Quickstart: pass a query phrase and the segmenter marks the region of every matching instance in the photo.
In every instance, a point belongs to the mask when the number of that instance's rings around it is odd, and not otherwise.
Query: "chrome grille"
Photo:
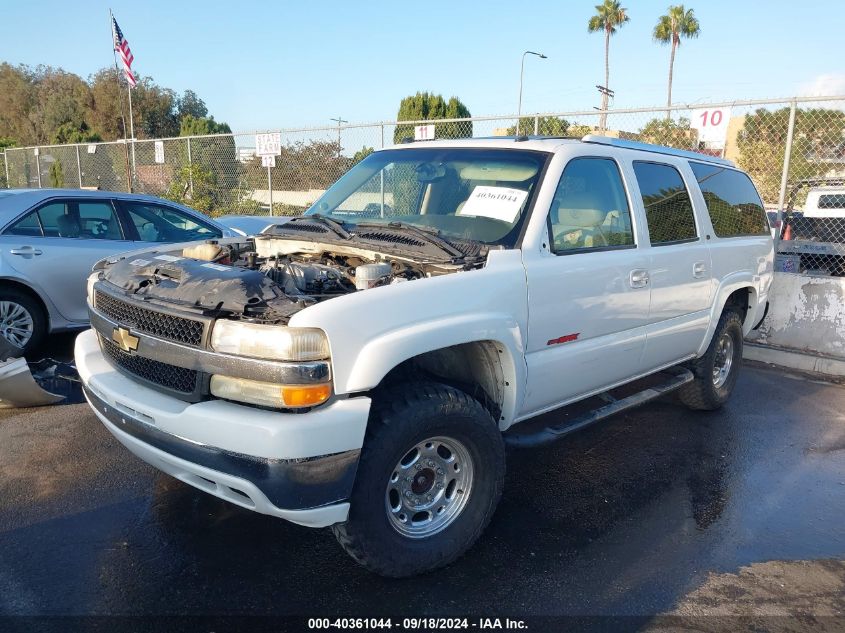
[[[131,374],[147,382],[167,389],[185,394],[195,394],[198,390],[198,384],[201,374],[194,370],[174,366],[162,362],[123,352],[111,341],[100,335],[101,348],[106,356],[116,365]]]
[[[201,346],[204,328],[204,322],[156,311],[116,298],[99,290],[95,290],[95,306],[98,311],[123,325],[131,326],[133,330],[191,346]]]

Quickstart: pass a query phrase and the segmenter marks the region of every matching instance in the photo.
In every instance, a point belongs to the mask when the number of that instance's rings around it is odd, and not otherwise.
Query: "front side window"
[[[698,182],[702,192],[715,233],[719,237],[726,237],[769,234],[769,228],[763,205],[759,195],[747,175],[738,171],[717,165],[690,162],[690,166]]]
[[[425,147],[382,151],[372,154],[356,165],[322,195],[304,215],[317,214],[344,224],[347,230],[353,231],[358,223],[388,224],[398,222],[426,229],[436,229],[445,237],[471,240],[489,244],[514,245],[536,189],[549,154],[535,151],[473,148],[431,148]]]
[[[148,203],[122,201],[122,205],[128,215],[138,234],[138,239],[145,242],[177,242],[216,238],[220,238],[222,234],[218,229],[174,208]]]
[[[634,241],[630,211],[624,187],[618,167],[613,160],[602,158],[577,158],[570,161],[565,168],[554,197],[549,217],[551,232],[552,251],[557,254],[589,249],[634,246]]]
[[[695,240],[697,236],[694,213],[690,197],[679,171],[670,165],[639,161],[634,161],[633,166],[643,201],[652,246]]]

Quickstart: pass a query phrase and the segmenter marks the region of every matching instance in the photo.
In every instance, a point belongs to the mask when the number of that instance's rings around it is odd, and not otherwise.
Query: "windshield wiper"
[[[312,221],[326,227],[338,236],[347,240],[351,237],[349,233],[345,229],[342,224],[318,214],[314,214],[312,215],[302,216],[298,218],[294,218],[289,222],[302,221]],[[285,226],[281,224],[282,228]]]
[[[403,230],[413,234],[429,244],[437,247],[445,253],[454,258],[464,258],[465,254],[456,248],[450,243],[439,235],[440,232],[436,229],[419,227],[415,225],[394,221],[385,224],[369,222],[361,223],[357,223],[355,227],[377,228],[399,230]]]

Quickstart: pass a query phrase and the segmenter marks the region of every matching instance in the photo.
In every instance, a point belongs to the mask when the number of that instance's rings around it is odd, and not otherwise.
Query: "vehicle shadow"
[[[510,452],[505,492],[495,518],[477,545],[466,556],[448,568],[415,579],[385,580],[364,571],[343,553],[328,530],[310,530],[234,507],[161,474],[155,477],[155,490],[149,501],[149,514],[126,534],[126,542],[150,542],[140,550],[157,562],[152,566],[141,560],[111,560],[103,566],[112,570],[132,570],[131,577],[114,577],[114,586],[140,589],[125,593],[123,608],[131,611],[186,610],[195,612],[299,614],[330,611],[367,615],[386,611],[404,613],[497,613],[503,603],[538,613],[580,612],[598,600],[613,604],[619,597],[608,591],[627,564],[623,550],[615,564],[609,564],[607,544],[601,545],[601,539],[640,539],[648,522],[682,525],[684,530],[704,530],[717,521],[727,498],[726,475],[731,429],[719,423],[718,416],[690,412],[668,399],[580,433],[548,448]],[[173,585],[191,598],[177,604],[168,598]],[[130,548],[110,555],[132,559],[139,550]],[[667,607],[673,595],[664,597]]]

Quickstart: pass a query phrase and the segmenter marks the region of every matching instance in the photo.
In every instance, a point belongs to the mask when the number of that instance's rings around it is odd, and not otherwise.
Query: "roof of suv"
[[[392,146],[388,149],[397,149],[413,147],[451,147],[460,146],[511,149],[515,148],[551,152],[564,145],[595,144],[632,150],[643,151],[735,167],[732,161],[702,153],[663,146],[591,134],[580,138],[535,136],[513,137],[495,137],[452,139],[444,139],[406,143]]]

